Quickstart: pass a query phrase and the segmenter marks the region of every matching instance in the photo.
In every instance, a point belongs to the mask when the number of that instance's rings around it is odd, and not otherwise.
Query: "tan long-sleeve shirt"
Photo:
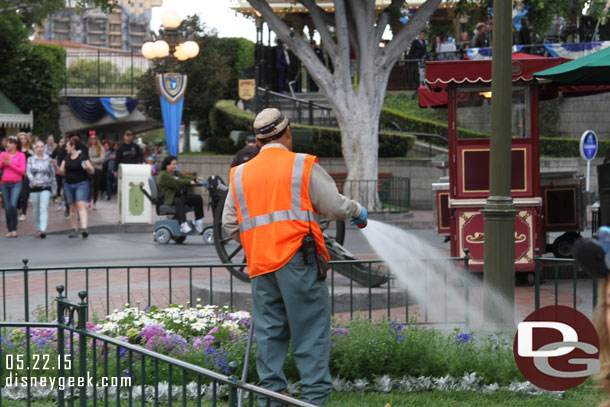
[[[314,163],[310,179],[309,188],[310,199],[314,209],[323,217],[330,220],[344,220],[350,218],[359,216],[361,211],[361,207],[359,203],[344,196],[339,193],[335,182],[325,170],[319,164]],[[222,224],[226,231],[234,240],[239,241],[239,229],[237,217],[237,205],[232,192],[232,187],[230,186],[223,211]],[[287,149],[284,145],[277,143],[271,143],[263,146],[262,150],[269,148],[282,148]]]

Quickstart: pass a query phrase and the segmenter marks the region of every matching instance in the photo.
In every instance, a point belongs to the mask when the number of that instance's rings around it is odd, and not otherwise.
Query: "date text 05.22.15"
[[[58,370],[62,368],[65,370],[71,369],[71,354],[64,354],[62,358],[60,355],[40,354],[35,353],[31,355],[31,359],[29,365],[27,362],[27,358],[22,354],[4,354],[4,369],[9,371],[12,370],[42,370],[40,371]]]

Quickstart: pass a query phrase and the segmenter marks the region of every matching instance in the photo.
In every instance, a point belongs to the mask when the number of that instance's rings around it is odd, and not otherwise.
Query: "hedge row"
[[[564,138],[555,138],[541,137],[539,145],[541,155],[553,157],[580,157],[580,139]],[[599,140],[599,145],[598,156],[603,156],[608,148],[610,148],[610,140]]]
[[[394,123],[399,125],[401,130],[407,132],[415,132],[437,134],[448,138],[448,125],[430,120],[420,118],[391,108],[383,107],[381,112],[380,123],[380,127],[386,129],[395,129]],[[459,130],[460,134],[468,138],[478,138],[485,135],[483,133],[461,128]],[[448,145],[441,140],[434,138],[431,143],[446,146]]]
[[[228,136],[232,130],[242,130],[251,132],[255,115],[238,108],[232,100],[220,100],[214,107],[210,113],[210,123],[212,137],[206,140],[206,149],[220,154],[231,154],[237,151],[242,146],[236,146]],[[292,129],[309,130],[313,132],[313,142],[309,144],[297,144],[293,146],[295,151],[308,153],[321,157],[342,157],[340,129],[336,128],[291,124]],[[404,135],[398,133],[384,131],[379,133],[379,157],[404,157],[412,147],[416,139],[414,136]]]

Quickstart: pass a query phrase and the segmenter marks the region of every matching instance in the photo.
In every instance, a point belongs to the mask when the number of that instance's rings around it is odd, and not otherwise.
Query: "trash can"
[[[600,204],[599,211],[599,225],[610,225],[610,163],[606,163],[597,166],[598,181],[598,188]]]
[[[124,224],[129,223],[152,223],[152,212],[151,203],[145,196],[139,187],[143,186],[149,192],[148,180],[151,175],[151,167],[147,164],[121,164],[118,173],[118,197],[120,217],[120,222]]]

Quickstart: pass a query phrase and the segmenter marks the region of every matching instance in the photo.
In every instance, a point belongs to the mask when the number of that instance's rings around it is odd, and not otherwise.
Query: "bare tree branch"
[[[324,49],[329,55],[332,61],[337,58],[337,46],[327,27],[330,16],[329,14],[316,5],[314,0],[301,0],[301,3],[310,10],[310,14],[316,28],[320,34]]]
[[[399,12],[401,7],[405,1],[403,0],[392,0],[391,5],[385,8],[381,14],[377,22],[375,37],[376,39],[376,43],[380,41],[382,37],[386,27],[389,23],[392,17],[394,12]]]
[[[438,7],[442,0],[428,0],[421,6],[420,6],[415,14],[408,22],[398,34],[394,36],[392,40],[386,47],[386,54],[384,64],[393,65],[397,60],[410,42],[420,30],[424,28],[426,23]]]

